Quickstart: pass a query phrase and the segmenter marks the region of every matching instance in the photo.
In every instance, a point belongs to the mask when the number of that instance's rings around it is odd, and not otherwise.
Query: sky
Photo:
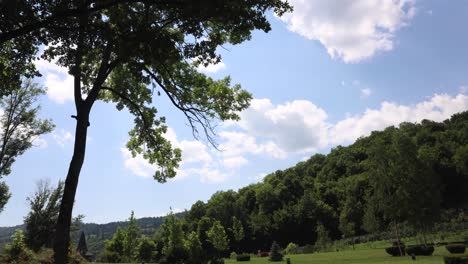
[[[160,114],[166,116],[169,129],[165,136],[183,151],[181,164],[176,177],[163,185],[152,179],[156,166],[148,164],[141,156],[133,158],[125,148],[128,132],[132,127],[133,118],[127,111],[116,111],[115,105],[102,102],[96,103],[91,113],[86,155],[78,186],[73,214],[83,214],[85,222],[102,223],[125,220],[134,211],[136,217],[162,216],[171,210],[178,212],[188,208],[198,200],[207,201],[216,191],[240,188],[261,181],[266,174],[292,166],[316,153],[327,153],[335,146],[352,144],[357,138],[402,122],[419,122],[424,119],[441,121],[458,112],[468,110],[468,0],[289,0],[296,10],[280,18],[271,13],[267,14],[273,28],[268,34],[255,31],[250,41],[220,50],[223,62],[198,69],[216,79],[230,75],[233,81],[252,93],[253,99],[249,108],[241,113],[239,122],[218,123],[216,139],[219,145],[219,151],[204,142],[194,139],[183,115],[170,105],[168,98],[161,96],[153,98]],[[75,120],[69,117],[74,113],[72,79],[65,70],[43,60],[36,63],[43,76],[35,81],[47,88],[47,94],[41,98],[41,117],[52,119],[56,126],[55,130],[35,141],[35,146],[17,159],[12,168],[12,173],[3,179],[9,185],[12,196],[0,216],[0,226],[12,226],[22,223],[29,210],[26,198],[34,193],[38,180],[47,180],[54,184],[65,178],[73,148]]]

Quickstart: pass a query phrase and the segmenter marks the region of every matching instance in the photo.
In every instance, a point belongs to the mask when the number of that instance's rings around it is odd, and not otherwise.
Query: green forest
[[[274,240],[284,249],[290,242],[300,246],[315,245],[311,251],[318,251],[335,240],[344,240],[354,244],[353,238],[371,234],[373,240],[392,239],[395,224],[399,226],[405,236],[428,234],[448,223],[458,223],[466,229],[468,200],[468,111],[454,115],[442,123],[424,120],[420,123],[403,123],[398,127],[389,127],[382,131],[374,131],[370,136],[361,138],[348,147],[338,146],[327,155],[317,154],[291,168],[277,171],[266,176],[262,182],[250,185],[235,191],[218,191],[206,202],[198,201],[180,217],[170,215],[161,228],[150,237],[153,241],[156,261],[164,258],[170,243],[176,229],[182,251],[189,250],[185,244],[194,239],[199,240],[203,253],[208,255],[217,253],[207,234],[214,226],[219,225],[228,244],[220,251],[224,253],[268,251]],[[109,246],[102,254],[115,254],[113,246]],[[118,240],[117,234],[110,242]]]
[[[412,36],[421,30],[413,29],[400,32],[410,50],[404,51],[396,32],[408,26],[415,15],[436,18],[438,14],[411,0],[355,1],[245,0],[125,0],[19,1],[0,1],[0,213],[13,216],[7,223],[24,225],[0,229],[0,263],[16,264],[147,263],[172,264],[220,264],[252,260],[258,264],[269,261],[299,264],[314,262],[327,263],[386,263],[392,255],[426,260],[430,263],[467,264],[468,226],[468,93],[465,62],[455,60],[463,57],[468,39],[447,41],[460,49],[433,41],[433,25],[425,22],[427,39]],[[186,194],[188,201],[170,198],[187,210],[162,217],[136,219],[132,210],[127,221],[104,224],[85,224],[81,210],[95,209],[91,219],[101,219],[96,214],[122,215],[122,201],[127,202],[124,209],[156,207],[145,212],[157,212],[169,203],[160,196],[184,196],[187,189],[199,191]],[[248,184],[249,173],[261,163],[274,162],[268,154],[281,153],[273,160],[289,166],[305,153],[317,153],[292,167],[272,172],[258,182],[233,191],[227,189]],[[147,189],[146,176],[156,184],[193,176],[200,177],[200,183]],[[245,157],[253,156],[241,185],[220,184],[249,162]],[[329,139],[337,127],[348,122],[357,128],[342,126],[343,134],[352,129],[361,138],[350,137],[338,142]],[[454,38],[467,35],[444,29],[467,23],[454,20],[467,17],[462,13],[440,28]],[[205,190],[204,179],[224,186]],[[29,149],[42,145],[42,150],[20,159]],[[19,203],[16,195],[25,195],[27,214]],[[38,179],[37,188],[28,197],[32,179]],[[217,73],[228,65],[233,77]],[[451,18],[458,9],[457,4],[442,18]],[[222,145],[229,146],[232,155],[220,153]],[[285,167],[275,163],[265,167],[267,171]],[[98,187],[97,196],[87,197],[93,187]],[[437,59],[436,47],[448,53]],[[187,204],[213,193],[209,200]],[[381,55],[395,49],[394,57]],[[47,180],[46,176],[55,177],[56,185]],[[240,56],[229,54],[235,47]],[[400,263],[411,259],[392,258]],[[84,205],[75,206],[80,198]],[[425,95],[425,101],[414,102]],[[49,141],[55,145],[46,150]]]

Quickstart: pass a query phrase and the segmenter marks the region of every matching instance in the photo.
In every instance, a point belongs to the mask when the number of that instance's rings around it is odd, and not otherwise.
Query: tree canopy
[[[99,99],[114,102],[119,110],[125,107],[135,116],[135,126],[131,131],[127,146],[133,155],[141,154],[151,163],[157,163],[159,168],[153,177],[161,183],[174,176],[181,157],[180,150],[174,149],[164,137],[166,131],[165,118],[157,115],[157,110],[153,104],[153,94],[165,93],[175,108],[183,112],[196,138],[200,129],[213,145],[213,120],[239,119],[237,112],[248,107],[251,95],[236,85],[232,85],[229,78],[214,80],[198,72],[195,66],[219,62],[221,58],[216,49],[225,44],[237,44],[250,39],[252,30],[270,31],[270,25],[265,14],[271,10],[279,16],[292,9],[284,0],[249,0],[223,1],[201,0],[197,1],[185,0],[168,1],[164,0],[134,1],[117,0],[103,1],[91,1],[79,0],[67,2],[50,1],[3,1],[0,10],[0,42],[2,46],[9,44],[13,45],[7,59],[17,55],[29,63],[35,50],[42,44],[45,48],[41,57],[67,68],[74,77],[74,93],[77,123],[74,152],[67,176],[58,223],[54,250],[56,263],[65,263],[69,239],[69,232],[74,199],[81,169],[84,160],[89,113],[95,101]]]

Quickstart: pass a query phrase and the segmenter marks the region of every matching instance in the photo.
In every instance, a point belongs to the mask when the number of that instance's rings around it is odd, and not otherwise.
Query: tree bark
[[[398,224],[399,223],[395,222],[395,230],[397,241],[396,240],[397,244],[398,248],[399,248],[400,256],[403,256],[403,252],[401,247],[399,233],[398,228]]]
[[[56,227],[53,250],[54,248],[54,264],[63,264],[68,263],[68,253],[70,238],[70,230],[73,206],[79,178],[80,172],[84,161],[86,145],[87,132],[89,116],[89,111],[85,110],[81,110],[77,115],[77,123],[75,133],[75,139],[73,156],[70,164],[65,183],[63,195]]]

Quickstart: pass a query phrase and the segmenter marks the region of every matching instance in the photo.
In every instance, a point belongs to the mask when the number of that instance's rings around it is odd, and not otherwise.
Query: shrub
[[[315,248],[314,245],[312,245],[308,244],[304,246],[302,252],[302,253],[306,254],[310,253],[314,253],[315,252]]]
[[[434,247],[432,246],[417,245],[413,246],[410,246],[405,249],[406,254],[410,255],[421,256],[431,256],[434,251]]]
[[[447,264],[468,264],[468,258],[466,257],[461,257],[445,256],[444,259],[444,263]]]
[[[246,254],[241,254],[237,255],[236,259],[238,262],[245,261],[250,261],[250,255]]]
[[[107,250],[108,249],[105,249],[99,253],[97,257],[97,261],[99,262],[118,263],[122,261],[122,259],[121,255],[116,252]]]
[[[32,251],[28,249],[24,241],[24,232],[18,228],[12,236],[12,243],[5,245],[5,262],[10,263],[31,263],[34,259],[34,255]]]
[[[297,245],[291,242],[291,244],[290,242],[284,251],[285,254],[296,254],[297,252]]]
[[[281,254],[279,245],[274,241],[273,243],[270,251],[270,255],[269,260],[272,261],[282,261],[283,259],[283,255]]]
[[[385,249],[387,253],[393,256],[400,256],[400,251],[398,247],[392,246],[393,247],[389,247]],[[402,245],[401,250],[404,257],[405,254],[405,247],[403,246]]]
[[[270,253],[265,251],[266,252],[258,252],[257,256],[262,257],[268,257]]]
[[[238,255],[237,254],[237,253],[233,251],[233,252],[230,253],[230,259],[236,259]]]
[[[446,248],[450,253],[455,254],[464,253],[465,251],[465,245],[463,244],[448,244],[447,246],[446,244]]]

